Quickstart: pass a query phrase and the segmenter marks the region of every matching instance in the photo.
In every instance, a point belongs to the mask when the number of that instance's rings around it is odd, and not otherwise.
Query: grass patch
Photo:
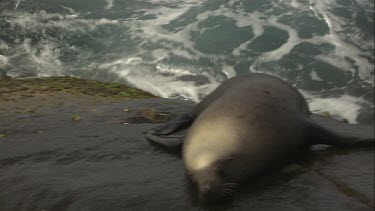
[[[108,83],[90,80],[86,80],[72,77],[64,76],[66,77],[48,77],[44,78],[22,79],[14,79],[8,78],[4,79],[0,79],[0,99],[7,99],[19,95],[22,97],[33,96],[42,93],[67,92],[73,94],[82,94],[96,97],[115,98],[151,98],[155,96],[147,92],[116,83]]]

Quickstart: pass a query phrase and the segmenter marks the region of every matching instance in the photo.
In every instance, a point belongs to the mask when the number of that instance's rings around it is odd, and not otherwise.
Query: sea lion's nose
[[[207,184],[207,185],[202,186],[200,190],[200,198],[206,201],[208,201],[215,200],[217,197],[217,195],[213,189],[211,185]]]
[[[202,188],[201,192],[204,194],[208,194],[209,193],[211,189],[210,185],[204,185]]]

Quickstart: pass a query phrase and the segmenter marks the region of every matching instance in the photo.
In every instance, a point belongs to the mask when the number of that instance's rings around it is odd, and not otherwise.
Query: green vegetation
[[[124,99],[129,98],[145,98],[156,97],[151,94],[143,91],[120,84],[99,82],[100,81],[87,80],[71,77],[48,77],[46,78],[20,79],[9,79],[11,78],[0,79],[0,100],[11,100],[15,98],[25,98],[47,94],[47,95],[59,92],[63,92],[76,95],[81,95],[80,94],[92,96],[100,98]]]

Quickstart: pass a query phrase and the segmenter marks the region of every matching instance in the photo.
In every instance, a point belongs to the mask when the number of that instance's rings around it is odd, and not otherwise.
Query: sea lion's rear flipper
[[[310,136],[312,144],[325,144],[337,146],[375,146],[374,131],[374,126],[372,125],[351,124],[330,118],[314,114],[312,114],[311,117],[312,121],[309,125]]]
[[[146,138],[151,141],[153,142],[170,148],[177,147],[181,146],[187,131],[187,128],[192,124],[193,120],[192,115],[190,114],[183,114],[170,121],[169,122],[151,130],[146,133]]]

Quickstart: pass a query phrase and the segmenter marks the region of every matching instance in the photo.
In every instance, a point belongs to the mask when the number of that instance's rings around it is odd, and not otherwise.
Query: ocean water
[[[313,112],[330,114],[347,120],[352,123],[374,123],[374,0],[368,0],[53,0],[0,0],[0,74],[18,78],[33,77],[62,76],[66,75],[112,82],[118,82],[137,87],[163,97],[189,99],[197,102],[210,92],[224,80],[233,76],[251,72],[263,72],[283,78],[298,88],[309,101],[310,108]]]

